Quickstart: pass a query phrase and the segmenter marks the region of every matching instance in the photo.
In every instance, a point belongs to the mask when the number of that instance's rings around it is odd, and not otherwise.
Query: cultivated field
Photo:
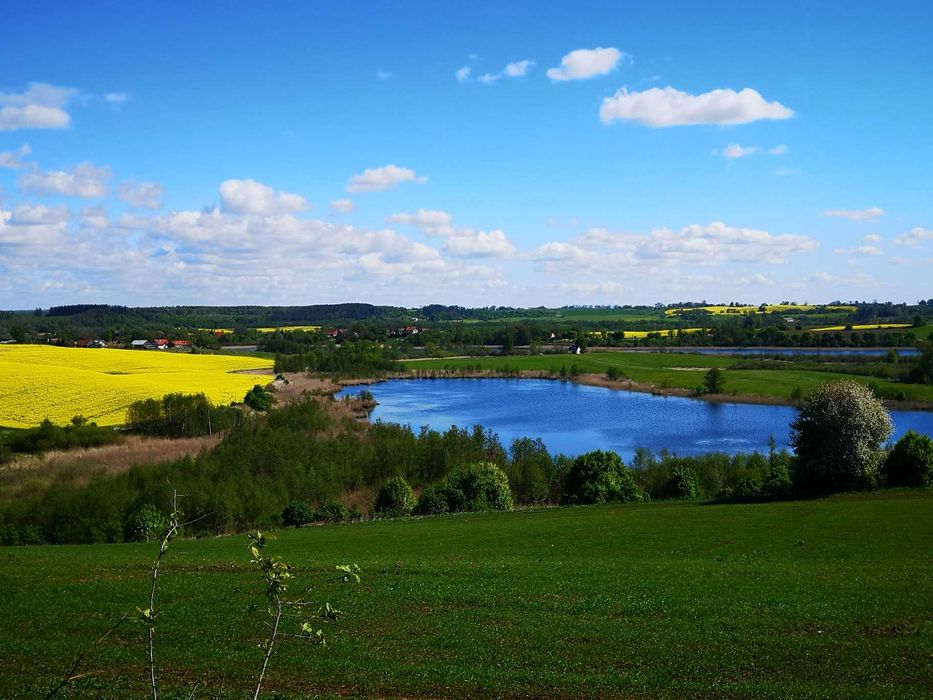
[[[798,390],[804,394],[824,383],[845,378],[862,383],[874,383],[881,391],[894,393],[903,392],[907,400],[933,402],[933,386],[895,382],[860,375],[800,368],[800,363],[785,361],[782,369],[728,369],[742,360],[730,357],[681,353],[615,352],[591,352],[581,355],[554,354],[550,355],[432,359],[405,362],[406,367],[417,371],[474,368],[489,370],[504,369],[559,372],[562,367],[567,369],[576,366],[580,373],[605,374],[610,367],[615,367],[635,382],[651,384],[661,389],[674,388],[693,390],[701,388],[704,369],[718,367],[725,370],[726,392],[731,394],[788,399]]]
[[[712,305],[703,307],[689,307],[666,309],[665,314],[674,315],[697,310],[705,311],[715,315],[759,313],[760,306],[740,306]],[[765,305],[764,313],[777,313],[807,312],[822,308],[829,312],[843,312],[850,313],[856,311],[857,307],[845,305],[824,306],[808,305],[776,304],[778,305]]]
[[[933,567],[928,553],[933,534],[933,492],[926,490],[839,496],[821,500],[748,505],[654,504],[584,507],[308,528],[281,532],[267,550],[295,566],[295,592],[331,576],[336,563],[356,562],[363,568],[363,584],[314,587],[307,598],[330,601],[345,614],[321,648],[283,637],[272,660],[265,692],[283,697],[630,697],[921,698],[933,693]],[[75,654],[127,611],[148,607],[148,567],[157,544],[23,547],[6,549],[0,562],[0,590],[5,591],[4,621],[0,628],[0,697],[41,697],[70,666]],[[164,695],[206,697],[243,697],[261,662],[265,615],[260,576],[248,562],[244,535],[173,544],[161,572],[156,647]],[[145,625],[128,623],[92,653],[67,697],[110,698],[146,695]]]
[[[224,404],[241,399],[252,386],[266,381],[254,375],[233,373],[239,371],[271,368],[273,363],[269,359],[241,356],[197,355],[150,351],[63,348],[37,345],[0,345],[0,426],[15,428],[33,427],[46,418],[58,424],[65,424],[74,416],[79,414],[102,425],[116,425],[124,422],[126,409],[135,400],[158,398],[173,392],[204,393],[215,403]]]
[[[879,323],[875,324],[854,324],[849,328],[854,331],[888,329],[903,329],[910,328],[913,324],[905,323]],[[842,331],[848,328],[844,325],[836,325],[832,326],[809,329],[813,332],[838,331]]]

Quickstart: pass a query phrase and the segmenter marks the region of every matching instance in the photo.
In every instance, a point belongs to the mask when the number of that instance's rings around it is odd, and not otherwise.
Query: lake
[[[900,357],[917,357],[920,353],[919,349],[906,347],[900,348],[767,348],[745,347],[741,348],[678,348],[668,350],[672,352],[711,355],[788,356],[799,356],[803,357],[812,356],[821,357],[844,356],[885,357],[891,349],[894,349]]]
[[[769,436],[773,435],[779,447],[788,447],[789,424],[796,414],[795,408],[784,406],[708,402],[684,397],[666,397],[551,380],[525,379],[417,379],[389,381],[362,387],[348,387],[336,396],[353,395],[364,389],[370,391],[379,403],[371,419],[410,425],[417,431],[423,424],[441,432],[453,425],[466,429],[478,424],[496,431],[506,448],[515,437],[540,437],[551,452],[575,455],[596,449],[611,449],[629,460],[637,447],[646,447],[656,451],[665,448],[682,456],[714,451],[733,453],[754,450],[767,451]],[[933,435],[933,412],[911,411],[892,411],[895,427],[895,439],[910,429]]]

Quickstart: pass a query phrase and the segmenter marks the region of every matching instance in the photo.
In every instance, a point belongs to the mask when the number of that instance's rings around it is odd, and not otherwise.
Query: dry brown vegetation
[[[135,436],[127,436],[116,444],[93,448],[65,451],[50,451],[40,456],[20,455],[0,469],[0,500],[12,499],[25,492],[44,488],[54,481],[72,481],[78,483],[86,483],[96,475],[113,475],[127,470],[137,464],[164,462],[187,456],[195,456],[203,450],[213,447],[220,439],[220,435],[189,438],[155,438]]]

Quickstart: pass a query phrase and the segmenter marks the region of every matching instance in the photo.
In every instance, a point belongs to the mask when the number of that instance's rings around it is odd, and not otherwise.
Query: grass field
[[[0,345],[0,426],[15,428],[33,427],[46,418],[58,424],[65,424],[74,416],[80,414],[102,425],[116,425],[124,422],[126,409],[133,401],[149,398],[158,398],[173,392],[204,393],[215,403],[224,404],[241,399],[252,386],[265,380],[254,375],[231,373],[236,371],[272,367],[272,360],[248,356],[195,355],[150,351],[63,348],[37,345]]]
[[[842,496],[823,500],[750,505],[649,504],[458,516],[294,530],[281,533],[268,550],[296,566],[295,590],[331,574],[335,563],[356,562],[364,569],[362,586],[329,586],[323,595],[346,614],[322,648],[286,639],[273,658],[265,690],[291,697],[309,694],[393,697],[721,697],[920,698],[933,693],[933,568],[928,545],[933,538],[933,491]],[[13,548],[0,550],[0,586],[5,598],[4,624],[0,628],[0,697],[41,696],[70,665],[75,653],[124,613],[147,605],[147,572],[156,544]],[[181,699],[197,684],[196,697],[243,697],[260,664],[264,613],[249,610],[262,591],[257,573],[249,568],[244,536],[177,543],[168,553],[162,573],[156,651],[165,688]],[[146,695],[145,626],[130,623],[98,647],[67,697],[108,698]]]
[[[759,313],[760,306],[742,306],[712,305],[703,307],[690,307],[667,309],[664,314],[673,315],[698,310],[703,310],[715,315]],[[821,307],[816,305],[799,305],[778,304],[774,305],[767,305],[763,313],[775,313],[808,312],[822,307],[828,311],[850,313],[856,311],[857,307],[845,305],[825,306]]]
[[[714,367],[725,368],[726,392],[743,395],[772,397],[787,400],[797,388],[804,393],[826,382],[846,378],[862,383],[874,382],[882,389],[894,392],[902,391],[912,400],[933,402],[933,386],[899,383],[868,377],[831,372],[794,369],[764,369],[732,370],[726,369],[736,362],[735,358],[707,355],[679,353],[591,352],[581,355],[548,355],[419,360],[408,364],[411,369],[426,370],[450,368],[479,367],[484,369],[509,368],[524,370],[559,371],[562,366],[570,367],[575,364],[581,372],[604,374],[611,365],[618,368],[634,381],[653,384],[657,387],[695,389],[702,385],[703,371],[690,371]]]

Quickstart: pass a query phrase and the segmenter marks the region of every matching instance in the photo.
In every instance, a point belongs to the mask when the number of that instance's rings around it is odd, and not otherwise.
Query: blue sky
[[[808,301],[929,298],[933,240],[933,49],[929,40],[933,8],[924,2],[868,6],[846,3],[376,3],[9,3],[5,3],[0,66],[0,309],[82,302],[145,304],[306,303],[348,301],[407,304],[616,304],[687,300]]]

